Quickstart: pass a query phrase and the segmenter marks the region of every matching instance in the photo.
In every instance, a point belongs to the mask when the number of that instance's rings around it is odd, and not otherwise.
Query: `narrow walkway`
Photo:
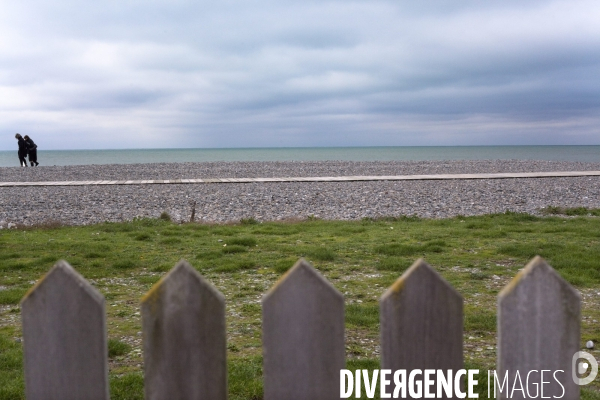
[[[84,181],[50,181],[28,182],[0,182],[0,187],[29,186],[77,186],[100,185],[134,185],[157,184],[185,184],[208,183],[242,183],[265,182],[334,182],[357,181],[394,181],[417,180],[444,180],[495,179],[573,177],[600,176],[600,171],[557,171],[553,172],[502,173],[456,174],[418,175],[376,176],[349,176],[327,177],[293,177],[271,178],[224,178],[190,179],[152,180],[128,180],[124,181],[110,180]]]

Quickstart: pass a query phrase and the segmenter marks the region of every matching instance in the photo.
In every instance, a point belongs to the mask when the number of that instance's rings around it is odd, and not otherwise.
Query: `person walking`
[[[33,167],[35,162],[35,166],[38,166],[39,164],[37,161],[37,146],[33,141],[28,135],[24,135],[24,141],[26,142],[28,149],[28,156],[31,166]]]
[[[20,163],[22,167],[27,167],[27,162],[26,158],[28,153],[28,149],[27,144],[23,138],[18,132],[15,136],[15,137],[18,141],[18,155]]]

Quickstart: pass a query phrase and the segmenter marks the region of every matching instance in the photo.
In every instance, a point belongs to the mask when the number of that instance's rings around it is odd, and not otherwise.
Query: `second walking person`
[[[28,135],[24,135],[24,141],[25,141],[28,147],[28,155],[31,166],[38,166],[39,164],[37,161],[37,146],[33,141]]]

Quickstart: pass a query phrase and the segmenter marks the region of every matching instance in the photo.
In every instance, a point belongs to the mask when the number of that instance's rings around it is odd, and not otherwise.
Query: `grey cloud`
[[[25,1],[8,5],[0,23],[0,54],[0,127],[7,131],[29,126],[52,139],[54,148],[61,148],[75,134],[91,145],[107,148],[115,141],[121,146],[149,147],[216,146],[461,144],[518,144],[545,138],[548,143],[594,142],[595,116],[600,108],[600,28],[596,21],[600,6],[593,0],[480,2],[409,1],[248,1],[200,2],[174,1],[81,3],[61,0],[48,3]],[[139,136],[139,140],[117,141],[124,131]],[[14,143],[1,141],[0,148],[12,148]]]

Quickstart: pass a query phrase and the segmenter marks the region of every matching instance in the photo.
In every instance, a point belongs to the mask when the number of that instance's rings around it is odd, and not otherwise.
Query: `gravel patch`
[[[54,222],[75,225],[131,220],[136,217],[157,217],[166,210],[177,222],[189,221],[194,201],[197,222],[222,223],[238,221],[243,218],[254,218],[260,221],[302,219],[312,216],[325,219],[350,220],[388,216],[415,215],[426,218],[444,218],[459,215],[477,215],[509,211],[539,214],[540,209],[548,206],[600,208],[600,177],[571,177],[485,180],[342,182],[287,182],[95,186],[51,187],[0,187],[0,225],[14,224],[33,225]],[[485,161],[395,162],[255,162],[107,165],[24,168],[0,168],[1,181],[111,180],[310,176],[385,175],[600,170],[600,163],[489,160]]]
[[[124,164],[71,166],[13,167],[0,168],[0,180],[4,182],[35,181],[121,180],[162,179],[223,178],[292,177],[343,176],[368,175],[456,174],[468,173],[571,171],[600,170],[600,163],[508,160],[476,160],[474,161],[418,161],[396,162],[358,162],[336,161],[310,162],[223,162],[189,163]]]

